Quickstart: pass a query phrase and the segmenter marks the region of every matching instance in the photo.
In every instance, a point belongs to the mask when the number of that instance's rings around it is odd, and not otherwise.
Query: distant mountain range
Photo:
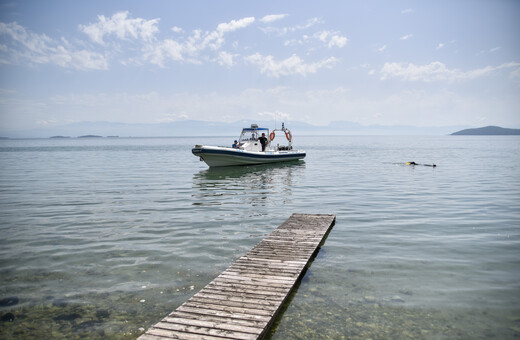
[[[520,135],[520,129],[516,129],[504,128],[496,126],[486,126],[486,127],[466,129],[452,133],[452,135]]]
[[[238,136],[243,128],[255,123],[262,127],[274,128],[274,121],[264,121],[242,120],[230,123],[187,120],[167,123],[147,124],[136,124],[105,122],[81,122],[60,126],[50,127],[14,132],[0,131],[0,136],[12,138],[29,138],[74,137],[90,135],[103,136],[138,137],[205,136]],[[462,126],[424,127],[405,126],[363,125],[354,122],[342,121],[336,121],[324,126],[317,126],[301,122],[292,121],[285,124],[296,136],[300,135],[446,135],[466,127]],[[281,122],[277,122],[277,127],[281,129]]]

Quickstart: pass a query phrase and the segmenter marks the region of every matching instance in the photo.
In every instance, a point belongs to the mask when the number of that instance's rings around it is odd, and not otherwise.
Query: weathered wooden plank
[[[285,280],[279,280],[267,278],[257,277],[249,277],[245,275],[237,275],[225,274],[221,274],[221,276],[226,278],[233,279],[237,280],[237,282],[240,281],[256,283],[262,284],[261,283],[274,285],[277,284],[283,284],[290,285],[294,283],[293,281]]]
[[[246,264],[259,265],[265,268],[285,268],[298,271],[299,272],[305,265],[301,263],[296,264],[288,263],[281,263],[278,261],[273,261],[262,258],[256,257],[242,257],[236,261],[241,264]]]
[[[263,309],[267,310],[276,309],[277,305],[276,301],[274,301],[263,299],[257,299],[247,298],[230,294],[208,294],[200,292],[196,294],[198,298],[203,298],[215,300],[219,300],[235,302],[240,302],[246,304],[257,305],[261,305]]]
[[[168,323],[172,323],[181,325],[196,326],[210,328],[225,330],[230,331],[247,333],[254,334],[261,334],[263,327],[255,327],[239,325],[233,323],[225,322],[218,322],[199,319],[194,319],[168,316],[162,320]]]
[[[284,298],[286,294],[276,292],[259,290],[246,289],[242,289],[234,287],[229,287],[217,285],[208,285],[202,290],[206,293],[214,294],[218,292],[222,292],[228,294],[235,294],[237,295],[260,299],[273,299],[279,300],[279,298]]]
[[[177,311],[188,311],[191,313],[196,313],[211,316],[215,316],[239,319],[253,321],[266,321],[273,313],[271,310],[264,309],[260,306],[252,306],[229,301],[225,304],[222,304],[221,301],[214,301],[206,300],[202,301],[197,299],[191,299],[176,310]],[[218,311],[223,312],[218,314],[212,313],[208,313],[206,310]]]
[[[261,260],[266,262],[270,262],[274,264],[282,264],[288,266],[295,266],[293,267],[301,266],[305,266],[307,263],[307,261],[286,260],[285,259],[275,258],[266,258],[261,256],[253,255],[249,255],[249,254],[243,257],[246,259],[251,260]]]
[[[157,335],[155,335],[149,334],[152,332],[147,332],[147,333],[140,336],[139,339],[142,340],[164,340],[165,338],[165,337]]]
[[[235,319],[268,322],[273,314],[271,311],[261,310],[269,315],[252,314],[242,313],[230,311],[217,308],[220,306],[216,305],[215,306],[208,304],[204,306],[193,307],[190,305],[184,306],[180,306],[177,310],[189,313],[206,315],[213,316],[217,316],[226,317],[230,319]]]
[[[257,339],[258,335],[258,332],[252,333],[248,333],[244,332],[227,330],[218,328],[215,328],[212,326],[187,325],[173,322],[168,322],[163,319],[163,320],[155,325],[154,324],[154,328],[159,329],[192,333],[200,334],[206,336],[218,336],[230,339]],[[196,320],[192,320],[197,324],[200,323]]]
[[[208,309],[212,309],[230,313],[230,315],[237,314],[250,314],[254,316],[267,316],[272,315],[272,309],[266,308],[262,305],[251,305],[247,303],[227,300],[217,299],[213,299],[206,297],[193,297],[178,308],[184,307],[195,308]]]
[[[261,339],[266,333],[279,310],[303,272],[312,256],[316,253],[335,220],[335,215],[326,215],[293,214],[292,216],[200,291],[141,336],[139,340],[180,339],[192,340],[241,339]]]
[[[251,303],[261,305],[268,305],[266,306],[275,305],[283,297],[277,296],[246,293],[231,292],[219,290],[207,289],[203,289],[199,297],[215,299],[223,299],[228,301],[232,301],[244,303]]]
[[[172,339],[193,340],[222,340],[226,338],[221,337],[205,335],[198,333],[186,332],[170,330],[163,329],[152,327],[143,335],[152,335],[156,337],[152,340],[160,339],[164,340],[165,339]],[[141,340],[142,335],[139,339]]]
[[[294,270],[299,272],[307,263],[296,263],[292,261],[287,260],[283,261],[279,258],[269,258],[265,256],[261,256],[252,254],[248,254],[248,257],[241,258],[239,264],[245,264],[249,263],[253,265],[261,265],[265,268],[270,268],[277,269],[284,268],[288,270]]]
[[[236,319],[231,320],[227,317],[215,316],[200,314],[189,313],[183,312],[177,310],[168,315],[168,317],[178,317],[186,319],[193,319],[198,320],[215,322],[222,323],[227,323],[231,322],[236,325],[241,325],[249,327],[253,327],[257,328],[262,326],[263,328],[264,322],[260,321],[247,320],[243,319]]]
[[[250,278],[252,278],[269,279],[273,281],[288,282],[290,283],[294,281],[294,276],[271,275],[265,275],[247,271],[239,271],[227,270],[222,273],[228,276],[244,276]]]
[[[269,267],[258,265],[252,263],[248,265],[246,264],[234,264],[228,268],[232,271],[253,271],[257,273],[269,273],[273,274],[274,273],[283,275],[286,274],[292,276],[302,271],[300,270],[283,268]]]
[[[219,277],[210,283],[216,283],[233,284],[242,286],[254,289],[259,289],[276,290],[285,291],[292,288],[292,286],[288,284],[279,284],[275,286],[268,284],[256,283],[248,281],[238,281],[234,279],[229,279],[225,277]]]
[[[212,289],[219,289],[223,291],[227,291],[231,292],[255,294],[273,296],[285,296],[287,293],[287,289],[282,290],[280,289],[260,289],[256,286],[255,288],[244,285],[228,284],[216,282],[209,283],[205,288]]]

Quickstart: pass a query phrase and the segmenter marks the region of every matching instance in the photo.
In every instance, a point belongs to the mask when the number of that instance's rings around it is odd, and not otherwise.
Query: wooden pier
[[[234,339],[259,339],[263,338],[287,297],[304,272],[305,267],[316,252],[335,222],[335,215],[293,214],[292,216],[216,278],[178,308],[138,338],[141,340],[178,339],[204,339],[211,340]]]

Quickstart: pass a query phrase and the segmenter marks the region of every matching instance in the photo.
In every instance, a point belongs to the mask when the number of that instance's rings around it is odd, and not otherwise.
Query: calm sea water
[[[0,140],[0,338],[135,338],[198,291],[293,213],[333,213],[338,217],[333,229],[271,333],[272,339],[512,339],[520,335],[520,137],[485,136],[387,137],[349,136],[341,137],[296,137],[295,144],[308,152],[304,162],[281,165],[210,169],[190,153],[193,144],[229,145],[234,138],[89,139]],[[437,168],[405,165],[408,160],[423,164],[437,163]]]

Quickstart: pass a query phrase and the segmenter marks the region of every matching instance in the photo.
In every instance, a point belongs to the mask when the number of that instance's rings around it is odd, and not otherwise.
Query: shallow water
[[[296,137],[295,143],[308,152],[304,162],[277,165],[210,169],[190,153],[195,143],[227,145],[232,138],[0,140],[0,292],[1,338],[47,337],[62,338],[134,338],[182,303],[294,213],[335,213],[338,221],[271,334],[273,339],[386,339],[390,338],[459,339],[506,339],[520,336],[520,143],[520,138],[512,136],[489,137],[449,136],[427,137],[384,137],[350,136],[342,137]],[[433,167],[404,165],[409,161],[439,166]]]

